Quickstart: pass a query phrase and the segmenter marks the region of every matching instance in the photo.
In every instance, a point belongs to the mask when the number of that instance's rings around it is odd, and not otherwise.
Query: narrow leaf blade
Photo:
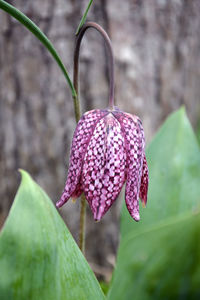
[[[23,25],[31,32],[36,36],[38,40],[42,43],[51,54],[57,63],[65,77],[67,81],[71,91],[73,97],[76,97],[76,92],[72,82],[64,65],[54,46],[53,45],[47,37],[33,21],[32,21],[25,15],[20,11],[10,4],[5,1],[1,0],[0,1],[0,8],[9,14],[16,19]]]
[[[93,2],[93,0],[90,0],[86,9],[80,22],[76,32],[76,34],[77,36],[81,28],[84,24],[86,20],[87,16],[88,13],[91,6]]]

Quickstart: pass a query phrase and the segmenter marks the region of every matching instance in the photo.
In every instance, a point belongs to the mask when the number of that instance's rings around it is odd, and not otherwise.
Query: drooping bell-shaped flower
[[[113,61],[112,50],[106,35],[106,37],[110,52],[111,64],[111,79],[109,108],[104,110],[94,110],[86,112],[79,121],[74,134],[72,142],[69,167],[68,175],[64,190],[60,200],[55,206],[60,207],[71,197],[75,198],[79,197],[83,192],[87,200],[93,213],[95,220],[100,220],[111,206],[118,196],[125,182],[126,182],[125,195],[125,199],[128,210],[133,219],[140,221],[139,210],[139,197],[144,205],[146,205],[148,188],[148,169],[145,154],[145,141],[143,128],[140,119],[136,116],[121,111],[113,105],[114,86]],[[94,27],[94,23],[86,23],[91,25],[85,25],[83,32],[89,27]],[[102,31],[97,24],[95,27],[98,31]],[[79,41],[78,47],[81,45]]]
[[[140,218],[139,213],[139,196],[145,205],[147,201],[148,179],[148,169],[144,151],[145,144],[144,135],[142,124],[139,118],[115,109],[114,111],[104,110],[93,110],[85,113],[80,120],[75,131],[72,143],[68,176],[64,190],[61,198],[56,207],[61,207],[70,197],[77,198],[83,191],[92,211],[95,220],[100,220],[116,199],[126,181],[125,199],[128,210],[131,216],[138,222]]]

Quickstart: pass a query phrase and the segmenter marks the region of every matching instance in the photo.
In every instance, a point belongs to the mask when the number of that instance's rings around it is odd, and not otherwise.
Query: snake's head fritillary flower
[[[128,210],[133,219],[140,221],[139,210],[139,197],[145,206],[147,201],[148,181],[148,168],[144,150],[145,146],[144,132],[141,121],[138,117],[128,113],[122,112],[116,108],[113,110],[93,110],[85,113],[80,120],[77,126],[74,134],[71,148],[70,161],[68,175],[64,191],[59,202],[57,202],[57,207],[61,207],[70,197],[77,198],[83,191],[90,206],[96,221],[100,220],[111,206],[118,196],[125,182],[126,182],[125,199]]]

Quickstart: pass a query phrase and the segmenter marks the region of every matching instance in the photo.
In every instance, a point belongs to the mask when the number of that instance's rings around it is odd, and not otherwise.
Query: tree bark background
[[[200,117],[200,0],[95,0],[87,19],[95,21],[103,26],[110,36],[113,44],[115,58],[116,92],[116,103],[121,109],[140,116],[143,121],[147,143],[168,114],[184,103],[191,122],[195,129]],[[54,201],[58,200],[65,183],[71,139],[75,126],[73,103],[68,86],[62,73],[45,48],[22,25],[5,13],[0,10],[0,172],[0,203],[1,223],[7,215],[20,181],[17,168],[25,168],[45,190]],[[8,1],[27,15],[41,28],[54,44],[72,76],[74,35],[88,0],[17,0]],[[108,100],[108,69],[106,61],[106,50],[101,37],[96,32],[88,31],[83,41],[80,63],[80,88],[82,112],[94,108],[106,108]],[[118,236],[120,199],[113,206],[100,223],[94,224],[91,213],[88,208],[86,249],[88,258],[96,272],[108,277],[117,247]],[[78,236],[79,212],[79,203],[73,204],[69,201],[60,211],[76,239]]]

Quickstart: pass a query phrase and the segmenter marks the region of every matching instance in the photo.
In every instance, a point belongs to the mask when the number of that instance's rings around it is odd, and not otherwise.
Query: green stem
[[[80,222],[79,239],[79,246],[83,254],[84,254],[85,250],[85,229],[86,213],[86,202],[84,194],[82,194],[81,197],[81,203],[80,218]]]
[[[83,254],[84,254],[85,250],[85,229],[86,211],[86,202],[84,194],[82,194],[81,197],[80,217],[79,232],[79,247]],[[77,60],[76,47],[75,45],[74,58],[74,64],[73,77],[73,81],[74,87],[76,91],[76,96],[73,97],[74,101],[74,105],[76,122],[78,123],[78,122],[80,118],[80,102],[79,98],[78,81],[78,75]]]

